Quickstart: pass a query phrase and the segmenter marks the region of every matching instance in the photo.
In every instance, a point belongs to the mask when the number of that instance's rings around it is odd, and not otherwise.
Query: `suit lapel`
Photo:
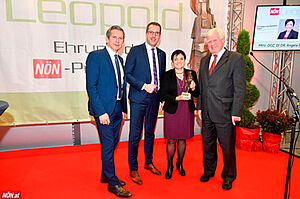
[[[161,71],[162,67],[161,69],[162,65],[162,61],[161,57],[162,55],[160,54],[162,54],[160,49],[158,47],[157,49],[158,58],[159,66],[159,74],[161,78],[162,76],[162,69]]]
[[[151,82],[151,77],[150,64],[147,51],[145,42],[143,45],[143,56],[144,54],[146,61],[147,59],[146,63],[147,67],[146,67],[148,71],[146,74],[149,76]]]
[[[228,60],[229,54],[227,50],[225,50],[225,51],[220,59],[213,70],[211,74],[211,76],[219,70]]]
[[[204,71],[201,73],[205,75],[205,79],[208,80],[209,74],[209,63],[211,55],[210,53],[209,55],[203,58],[203,62],[204,62],[202,71]]]
[[[106,57],[105,55],[105,57],[108,67],[114,75],[114,77],[115,77],[115,73],[113,64],[109,54],[106,48],[106,46],[104,49]],[[114,79],[116,84],[117,84],[117,82],[116,78],[113,78]]]
[[[173,86],[174,84],[174,89],[176,89],[176,95],[178,95],[178,94],[177,79],[175,69],[171,69],[173,70],[172,73],[171,78],[171,82],[170,82]]]
[[[124,70],[124,65],[122,57],[118,55],[118,58],[121,64],[121,65],[123,72],[123,83],[126,84],[126,78]]]

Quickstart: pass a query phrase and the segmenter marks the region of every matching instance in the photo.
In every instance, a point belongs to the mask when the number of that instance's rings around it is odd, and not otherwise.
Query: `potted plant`
[[[267,152],[277,153],[280,149],[281,135],[283,133],[287,130],[291,129],[293,121],[293,118],[291,117],[287,114],[281,113],[277,110],[272,110],[268,109],[265,111],[258,111],[256,115],[257,119],[257,121],[262,129],[263,150]]]
[[[249,32],[243,29],[238,36],[237,48],[237,52],[241,53],[244,57],[245,62],[246,80],[247,87],[246,88],[246,92],[242,114],[240,122],[236,128],[236,136],[237,134],[236,144],[237,148],[245,150],[252,151],[256,150],[256,141],[259,136],[260,129],[254,125],[255,121],[255,117],[249,109],[254,106],[260,95],[259,91],[256,86],[250,83],[252,78],[254,74],[254,65],[252,61],[249,56],[250,48],[250,43]]]

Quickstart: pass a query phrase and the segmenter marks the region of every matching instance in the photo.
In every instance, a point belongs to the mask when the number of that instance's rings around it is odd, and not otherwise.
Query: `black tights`
[[[176,149],[176,144],[177,142],[177,146],[178,160],[181,165],[182,164],[184,155],[185,155],[186,147],[186,140],[184,139],[168,139],[167,146],[167,151],[168,165],[169,167],[173,167],[173,159]]]

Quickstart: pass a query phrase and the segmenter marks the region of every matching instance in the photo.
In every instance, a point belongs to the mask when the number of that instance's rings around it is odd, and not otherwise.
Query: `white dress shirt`
[[[218,62],[224,53],[225,52],[225,48],[221,48],[223,49],[217,54],[217,59],[215,65],[216,66]],[[213,62],[214,58],[213,54],[210,58],[209,66],[209,70]]]
[[[152,48],[147,42],[145,42],[148,58],[150,66],[151,80],[151,84],[154,84],[153,65],[153,59],[152,50],[153,46]],[[155,46],[154,48],[156,63],[157,74],[158,86],[158,90],[160,89],[159,72],[159,63],[158,58],[157,49]],[[145,85],[144,83],[144,87],[143,85],[142,90],[144,89]]]
[[[115,76],[118,87],[120,87],[122,90],[122,86],[123,85],[124,81],[123,79],[124,77],[124,73],[122,65],[119,59],[120,58],[117,58],[119,63],[121,75],[121,82],[122,85],[120,85],[118,85],[118,77],[115,61],[115,56],[116,54],[119,55],[112,50],[112,49],[107,46],[106,47],[106,48],[109,54],[114,68]],[[119,94],[117,91],[117,100],[120,100],[121,98],[122,97],[118,96]]]

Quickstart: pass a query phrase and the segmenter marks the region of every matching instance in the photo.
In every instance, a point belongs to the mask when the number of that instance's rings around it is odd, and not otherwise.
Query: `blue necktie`
[[[122,92],[121,77],[121,73],[119,64],[118,59],[118,58],[117,54],[113,55],[115,56],[115,61],[117,72],[117,74],[118,78],[117,76],[118,86],[118,92],[119,98],[122,98]]]
[[[153,91],[157,92],[158,90],[158,81],[157,74],[156,59],[154,49],[153,47],[152,49],[153,63],[153,74],[154,78],[153,76],[154,80],[154,84],[156,85],[156,89]]]

